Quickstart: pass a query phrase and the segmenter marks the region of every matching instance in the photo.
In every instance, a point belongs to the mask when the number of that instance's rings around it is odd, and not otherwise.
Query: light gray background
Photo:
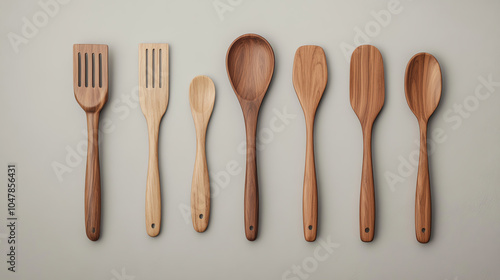
[[[7,162],[18,164],[18,273],[6,271],[6,188],[0,188],[0,279],[305,279],[413,279],[498,279],[500,274],[499,174],[499,85],[492,86],[490,95],[480,100],[473,95],[482,78],[500,82],[499,1],[400,1],[400,12],[368,39],[383,55],[386,79],[386,101],[373,130],[373,148],[377,211],[376,237],[372,243],[361,243],[358,231],[358,207],[362,152],[361,128],[349,102],[349,64],[340,47],[342,43],[354,45],[357,27],[363,30],[375,20],[371,13],[387,9],[388,1],[268,1],[230,0],[210,1],[72,1],[60,6],[59,11],[15,52],[8,39],[10,31],[21,36],[24,16],[33,23],[33,16],[43,9],[34,1],[2,1],[0,9],[0,92],[0,162],[0,180],[5,187]],[[276,58],[275,75],[260,112],[259,131],[267,133],[258,155],[261,211],[259,237],[254,243],[245,239],[243,221],[244,156],[237,149],[246,137],[241,110],[225,73],[225,50],[237,36],[252,32],[263,36],[272,44]],[[109,44],[110,80],[109,102],[102,113],[100,143],[102,186],[102,235],[98,242],[90,242],[84,234],[84,198],[85,156],[65,160],[70,151],[85,150],[85,114],[74,99],[72,83],[72,45],[76,43],[100,43]],[[405,102],[403,79],[407,61],[421,50],[434,54],[442,66],[444,84],[441,102],[432,120],[428,131],[442,131],[430,158],[434,224],[430,243],[423,245],[416,242],[414,230],[414,201],[416,170],[397,170],[418,147],[418,123]],[[170,102],[160,132],[160,164],[163,206],[162,232],[157,238],[147,237],[144,220],[144,199],[148,152],[146,123],[136,100],[138,79],[137,50],[140,42],[170,43]],[[302,186],[305,151],[305,126],[302,111],[292,85],[292,67],[295,50],[306,43],[324,47],[329,67],[329,82],[317,115],[315,141],[320,210],[318,242],[305,243],[302,230]],[[229,178],[224,187],[215,180],[209,229],[202,235],[194,231],[187,211],[195,152],[195,134],[188,98],[189,82],[197,75],[210,75],[216,86],[216,102],[207,137],[208,161],[212,179],[225,170],[228,162],[236,161],[243,170]],[[321,246],[319,240],[337,244],[331,253],[318,248],[322,261],[315,258],[315,249]],[[71,169],[58,180],[52,165],[59,163]],[[285,110],[295,118],[272,125],[278,113]],[[452,110],[465,102],[468,109],[462,117]],[[293,265],[301,267],[304,275],[287,274]],[[390,173],[401,177],[392,186],[386,178]],[[214,5],[230,7],[220,16]]]

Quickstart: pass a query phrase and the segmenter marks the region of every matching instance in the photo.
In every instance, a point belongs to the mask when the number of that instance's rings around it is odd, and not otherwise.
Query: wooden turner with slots
[[[88,133],[87,164],[86,168],[85,191],[85,224],[87,237],[93,241],[98,240],[100,235],[101,205],[101,188],[100,173],[98,139],[99,121],[100,112],[108,98],[108,45],[86,44],[75,44],[73,47],[73,73],[74,93],[77,101],[86,113]]]
[[[162,118],[166,111],[169,97],[169,48],[168,44],[139,44],[139,96],[141,108],[146,119],[147,123],[149,139],[149,157],[146,190],[146,229],[149,236],[156,236],[160,233],[161,219],[161,199],[160,180],[158,162],[158,140],[160,123]]]

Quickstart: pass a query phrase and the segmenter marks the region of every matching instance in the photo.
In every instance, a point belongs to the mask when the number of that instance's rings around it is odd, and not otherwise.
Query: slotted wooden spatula
[[[321,99],[327,83],[328,78],[327,65],[324,50],[318,46],[309,45],[299,47],[296,52],[294,60],[293,71],[293,84],[304,113],[306,124],[307,141],[305,170],[304,174],[303,197],[303,227],[305,240],[310,242],[316,240],[317,231],[318,209],[318,200],[314,153],[314,122],[317,108]]]
[[[85,219],[86,233],[88,238],[93,241],[99,240],[100,232],[101,208],[101,189],[98,138],[99,122],[99,118],[101,110],[108,99],[108,46],[95,44],[75,44],[73,47],[73,80],[75,97],[77,101],[86,113],[88,133],[87,164],[86,168],[85,191]]]
[[[369,242],[373,240],[375,227],[375,207],[374,188],[372,164],[371,141],[373,123],[383,106],[385,97],[385,88],[383,62],[382,57],[379,51],[376,47],[369,45],[364,45],[356,48],[351,56],[350,75],[350,99],[352,108],[360,120],[363,136],[363,161],[360,194],[360,237],[362,241]]]
[[[160,233],[161,219],[161,198],[160,179],[158,161],[158,140],[160,123],[162,118],[166,111],[169,97],[169,48],[168,44],[139,44],[139,96],[141,108],[146,119],[147,123],[149,139],[149,155],[147,179],[146,190],[146,229],[149,236],[156,236]]]

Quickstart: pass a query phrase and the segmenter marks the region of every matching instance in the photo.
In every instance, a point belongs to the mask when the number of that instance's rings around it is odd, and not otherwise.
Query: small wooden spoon
[[[351,56],[350,75],[350,97],[351,105],[361,124],[363,135],[363,162],[360,193],[360,237],[362,241],[369,242],[373,240],[375,227],[375,211],[374,188],[372,164],[371,139],[373,123],[383,106],[385,97],[385,91],[384,72],[382,56],[376,47],[369,45],[364,45],[356,48]]]
[[[256,151],[256,134],[258,115],[261,103],[266,93],[274,72],[274,53],[270,44],[261,36],[254,34],[246,34],[235,39],[228,49],[226,57],[226,66],[229,79],[233,89],[240,103],[244,116],[246,131],[246,146],[247,151],[246,168],[244,209],[245,217],[245,233],[248,240],[252,241],[256,239],[258,231],[259,205],[258,182],[257,174]]]
[[[206,130],[213,110],[215,98],[215,87],[213,81],[209,78],[205,76],[197,76],[192,81],[190,85],[189,99],[196,132],[196,153],[195,164],[193,174],[191,194],[191,210],[193,225],[194,229],[198,232],[204,232],[208,225],[210,213],[210,185],[205,146],[206,140]]]
[[[428,120],[435,110],[440,100],[442,88],[442,78],[440,66],[435,57],[427,53],[419,53],[412,57],[407,66],[405,77],[405,90],[407,102],[414,115],[417,117],[420,129],[420,150],[415,203],[415,221],[416,237],[419,242],[426,243],[429,241],[431,232],[431,197],[428,164],[427,145],[427,128]]]
[[[306,158],[303,191],[303,227],[305,240],[310,242],[315,240],[317,234],[318,204],[317,186],[314,155],[314,122],[317,108],[321,99],[327,83],[328,77],[327,66],[325,54],[322,48],[318,46],[308,45],[310,46],[302,46],[297,49],[294,60],[293,71],[293,84],[298,98],[304,113],[306,124],[307,139]]]

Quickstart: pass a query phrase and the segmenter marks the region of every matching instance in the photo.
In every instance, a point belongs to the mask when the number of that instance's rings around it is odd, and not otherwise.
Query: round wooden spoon
[[[235,39],[228,49],[226,57],[226,66],[229,79],[233,89],[240,103],[244,116],[246,131],[246,149],[247,151],[244,208],[245,226],[245,233],[248,240],[252,241],[256,239],[258,231],[259,205],[256,153],[256,132],[259,109],[262,101],[266,93],[274,72],[274,53],[270,44],[261,36],[254,34],[246,34]]]
[[[415,203],[415,221],[416,237],[419,242],[426,243],[429,241],[431,232],[431,200],[427,148],[427,128],[428,120],[437,107],[441,96],[442,84],[441,70],[438,61],[431,54],[425,53],[419,53],[412,57],[407,66],[405,76],[405,90],[407,102],[418,121],[420,129],[420,150]]]
[[[191,81],[190,88],[189,99],[196,132],[196,153],[195,164],[193,174],[191,194],[191,210],[193,226],[197,232],[204,232],[208,226],[210,211],[210,185],[205,148],[207,126],[213,110],[215,98],[215,87],[213,81],[209,78],[205,76],[197,76]]]
[[[296,52],[294,60],[293,71],[293,84],[304,113],[306,124],[307,141],[306,156],[303,191],[303,227],[305,240],[310,242],[315,240],[317,235],[318,203],[317,186],[314,155],[314,122],[317,108],[321,99],[327,83],[328,75],[326,59],[325,54],[322,48],[318,46],[309,45],[299,47]]]
[[[363,242],[370,242],[373,240],[375,227],[375,210],[374,187],[372,164],[371,141],[373,123],[383,106],[385,97],[385,91],[384,72],[382,56],[376,47],[369,45],[364,45],[356,48],[351,56],[350,75],[350,97],[351,105],[361,124],[363,135],[363,162],[360,193],[360,237]]]

